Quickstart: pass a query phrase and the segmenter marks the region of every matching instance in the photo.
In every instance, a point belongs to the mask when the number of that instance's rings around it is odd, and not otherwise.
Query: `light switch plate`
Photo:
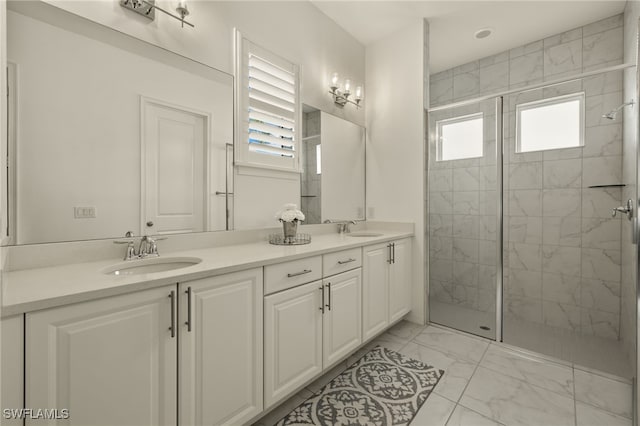
[[[74,207],[74,218],[79,219],[92,218],[96,218],[96,207],[94,206],[78,206]]]

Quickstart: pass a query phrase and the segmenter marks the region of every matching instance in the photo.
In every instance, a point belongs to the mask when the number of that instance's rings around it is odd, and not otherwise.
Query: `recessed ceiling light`
[[[492,34],[493,30],[492,28],[483,28],[478,30],[474,33],[474,37],[477,39],[483,39],[488,37]]]

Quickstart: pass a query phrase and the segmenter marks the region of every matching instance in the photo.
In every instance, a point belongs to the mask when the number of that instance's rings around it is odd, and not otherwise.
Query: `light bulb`
[[[357,86],[355,90],[355,99],[357,100],[361,100],[363,97],[363,91],[362,86]]]
[[[339,76],[337,72],[334,72],[332,75],[331,81],[331,85],[330,87],[334,90],[338,88],[339,87],[338,83],[339,79]]]
[[[344,83],[344,93],[348,95],[349,94],[350,94],[351,83],[350,79],[346,79]]]

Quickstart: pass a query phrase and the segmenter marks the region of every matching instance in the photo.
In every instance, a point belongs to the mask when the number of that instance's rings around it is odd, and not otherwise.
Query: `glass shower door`
[[[461,106],[429,110],[428,201],[430,311],[430,322],[443,325],[492,339],[500,338],[500,333],[496,333],[496,303],[501,294],[497,273],[501,268],[500,223],[501,199],[497,196],[501,191],[501,151],[497,150],[496,141],[501,139],[502,98],[493,98]]]

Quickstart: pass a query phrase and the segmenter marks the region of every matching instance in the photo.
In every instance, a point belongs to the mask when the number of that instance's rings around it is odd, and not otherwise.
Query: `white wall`
[[[122,8],[116,0],[82,1],[44,0],[61,8],[189,57],[228,73],[233,72],[233,29],[238,28],[244,37],[285,58],[301,65],[302,102],[361,125],[365,123],[365,108],[356,109],[351,107],[339,108],[332,101],[328,91],[329,76],[335,71],[351,78],[354,83],[363,82],[365,77],[364,47],[334,22],[308,2],[272,1],[189,1],[190,15],[188,19],[197,27],[182,29],[177,21],[158,12],[154,22]],[[273,215],[284,202],[300,203],[299,175],[295,185],[288,180],[241,175],[235,175],[235,225],[236,229],[274,226]],[[158,6],[171,10],[176,6],[173,1],[158,0]]]
[[[426,320],[425,255],[425,154],[424,150],[425,128],[425,78],[428,78],[426,49],[427,22],[417,19],[412,25],[368,47],[366,54],[367,89],[368,93],[366,100],[367,108],[366,120],[367,126],[367,170],[372,172],[367,173],[367,219],[394,221],[407,221],[415,223],[413,270],[414,291],[412,296],[413,306],[409,319],[423,324]]]

